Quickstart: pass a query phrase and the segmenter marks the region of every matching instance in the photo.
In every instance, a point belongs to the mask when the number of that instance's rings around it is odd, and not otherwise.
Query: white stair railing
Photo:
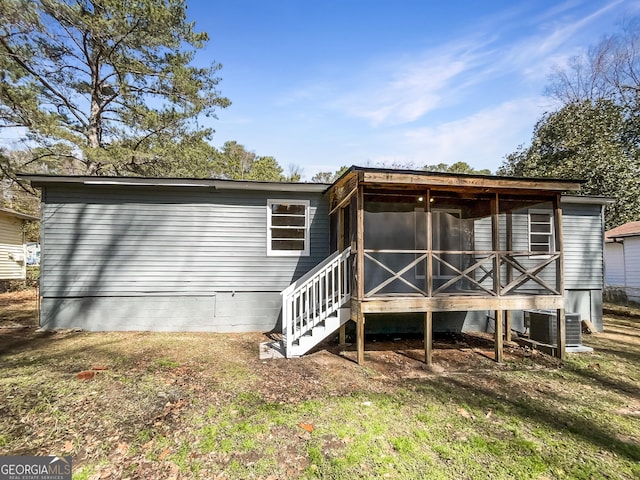
[[[330,316],[339,314],[339,309],[350,300],[351,292],[351,268],[349,260],[351,253],[350,247],[341,252],[336,252],[328,257],[322,262],[292,284],[282,292],[282,321],[285,351],[287,358],[292,357],[292,348],[295,342],[299,341],[304,335],[308,335]],[[326,336],[334,332],[328,331]]]

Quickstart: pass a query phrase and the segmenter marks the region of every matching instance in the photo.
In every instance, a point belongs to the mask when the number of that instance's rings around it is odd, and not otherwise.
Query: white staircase
[[[341,252],[334,253],[282,292],[282,319],[285,355],[289,358],[302,355],[333,333],[350,318],[350,310],[347,304],[351,297],[351,269],[350,262],[351,250],[348,248]]]

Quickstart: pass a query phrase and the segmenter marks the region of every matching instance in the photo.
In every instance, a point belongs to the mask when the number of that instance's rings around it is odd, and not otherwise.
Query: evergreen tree
[[[198,159],[192,153],[202,149],[204,141],[211,136],[213,130],[200,127],[197,122],[200,116],[213,115],[216,109],[226,107],[230,102],[217,92],[219,64],[202,67],[193,65],[194,55],[208,40],[207,33],[194,31],[194,24],[186,21],[186,1],[180,0],[0,0],[0,129],[15,128],[26,133],[24,140],[32,155],[21,165],[5,161],[1,163],[5,174],[12,174],[16,169],[33,170],[35,165],[47,164],[49,173],[163,175],[168,173],[189,174],[189,170],[177,166],[183,158]]]

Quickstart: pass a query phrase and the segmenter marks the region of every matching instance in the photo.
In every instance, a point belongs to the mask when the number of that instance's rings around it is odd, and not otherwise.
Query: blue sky
[[[551,100],[542,94],[553,67],[582,52],[607,33],[614,33],[623,18],[640,14],[640,1],[524,1],[332,0],[188,0],[188,16],[196,22],[196,29],[207,31],[212,39],[197,60],[222,62],[220,91],[233,102],[209,124],[217,131],[212,143],[219,147],[227,140],[235,140],[259,155],[273,155],[285,169],[292,163],[301,166],[307,180],[317,171],[334,171],[342,165],[390,166],[396,163],[416,166],[464,161],[476,168],[498,169],[506,155],[530,140],[535,123],[545,111],[555,108]]]

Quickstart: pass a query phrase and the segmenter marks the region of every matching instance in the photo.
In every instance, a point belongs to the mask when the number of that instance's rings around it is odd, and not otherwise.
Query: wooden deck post
[[[433,333],[432,324],[432,311],[428,310],[424,315],[424,338],[425,358],[425,362],[428,366],[432,366],[432,331]]]
[[[358,364],[362,365],[364,361],[365,341],[364,335],[365,331],[365,316],[362,312],[360,301],[364,299],[364,278],[365,272],[364,263],[365,259],[364,254],[364,189],[359,180],[357,195],[356,240],[357,249],[356,272],[356,288],[351,292],[356,294],[359,305],[356,316],[357,320],[357,360]]]
[[[505,316],[505,320],[504,337],[505,342],[511,342],[511,331],[512,315],[512,311],[508,310],[504,312]]]
[[[495,327],[494,331],[495,353],[495,361],[499,363],[503,361],[503,310],[495,310]]]
[[[364,342],[365,324],[365,315],[358,310],[357,317],[357,362],[360,366],[364,363],[365,341]]]
[[[495,253],[495,257],[493,273],[493,288],[496,295],[500,300],[502,288],[500,275],[501,257],[500,252],[499,217],[499,197],[497,192],[491,200],[492,239],[492,249]],[[498,308],[495,312],[494,342],[495,354],[495,358],[496,362],[503,362],[503,344],[504,340],[503,321],[503,310]]]
[[[340,326],[339,331],[339,345],[342,346],[346,345],[346,325],[344,324]]]

